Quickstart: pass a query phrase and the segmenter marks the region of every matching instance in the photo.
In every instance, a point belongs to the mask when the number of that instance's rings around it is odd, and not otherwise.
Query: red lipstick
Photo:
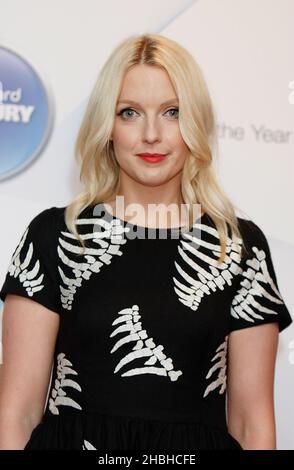
[[[164,159],[167,154],[153,153],[141,153],[137,155],[139,156],[139,157],[148,162],[155,163],[160,161]]]

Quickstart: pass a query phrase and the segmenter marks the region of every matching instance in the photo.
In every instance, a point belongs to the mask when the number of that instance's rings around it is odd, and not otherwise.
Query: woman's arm
[[[227,403],[228,432],[239,442],[243,449],[276,450],[276,437],[274,403],[274,383],[275,365],[278,343],[279,328],[277,322],[275,322],[234,331],[230,333],[228,347]]]
[[[59,315],[33,300],[16,295],[8,294],[5,300],[3,314],[3,363],[1,372],[0,393],[0,450],[24,449],[32,431],[41,420],[44,411],[51,374],[55,343],[59,327]]]

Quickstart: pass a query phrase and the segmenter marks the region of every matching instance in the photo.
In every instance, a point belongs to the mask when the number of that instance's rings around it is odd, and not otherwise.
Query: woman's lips
[[[167,154],[138,154],[139,157],[148,162],[154,163],[158,162],[162,160],[166,157]]]

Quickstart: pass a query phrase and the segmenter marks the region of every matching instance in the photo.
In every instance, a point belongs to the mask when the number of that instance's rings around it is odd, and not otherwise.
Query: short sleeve
[[[32,299],[60,315],[61,307],[57,274],[57,262],[55,242],[56,238],[54,211],[54,207],[45,210],[35,216],[25,229],[11,257],[4,281],[0,291],[0,298],[4,303],[7,293],[15,294]]]
[[[244,227],[241,231],[246,247],[248,251],[242,260],[236,288],[234,292],[231,306],[230,325],[230,331],[232,331],[266,323],[278,322],[280,332],[289,326],[293,320],[279,290],[275,271],[268,242],[262,230],[252,221],[248,221],[242,218]]]

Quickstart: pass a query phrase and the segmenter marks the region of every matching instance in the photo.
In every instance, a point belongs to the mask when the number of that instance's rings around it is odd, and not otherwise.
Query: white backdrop
[[[30,0],[1,0],[1,18],[0,45],[11,49],[28,61],[38,72],[51,92],[55,107],[54,128],[50,139],[37,159],[20,173],[0,183],[1,219],[10,230],[1,230],[1,248],[0,281],[3,282],[12,252],[26,224],[39,212],[47,207],[67,205],[80,190],[78,172],[73,155],[73,146],[88,96],[101,66],[118,42],[130,34],[148,32],[160,33],[178,41],[193,54],[203,70],[217,113],[220,153],[218,165],[221,182],[234,203],[262,228],[269,241],[280,290],[293,317],[294,309],[294,290],[290,283],[294,278],[294,219],[293,214],[294,184],[294,139],[293,135],[294,99],[290,99],[290,82],[294,80],[293,46],[294,42],[294,2],[290,0],[194,0],[148,0],[148,2],[108,0],[64,0],[57,2]],[[294,418],[293,392],[294,378],[294,325],[281,332],[276,369],[275,393],[278,449],[294,449],[294,436],[292,429]]]

